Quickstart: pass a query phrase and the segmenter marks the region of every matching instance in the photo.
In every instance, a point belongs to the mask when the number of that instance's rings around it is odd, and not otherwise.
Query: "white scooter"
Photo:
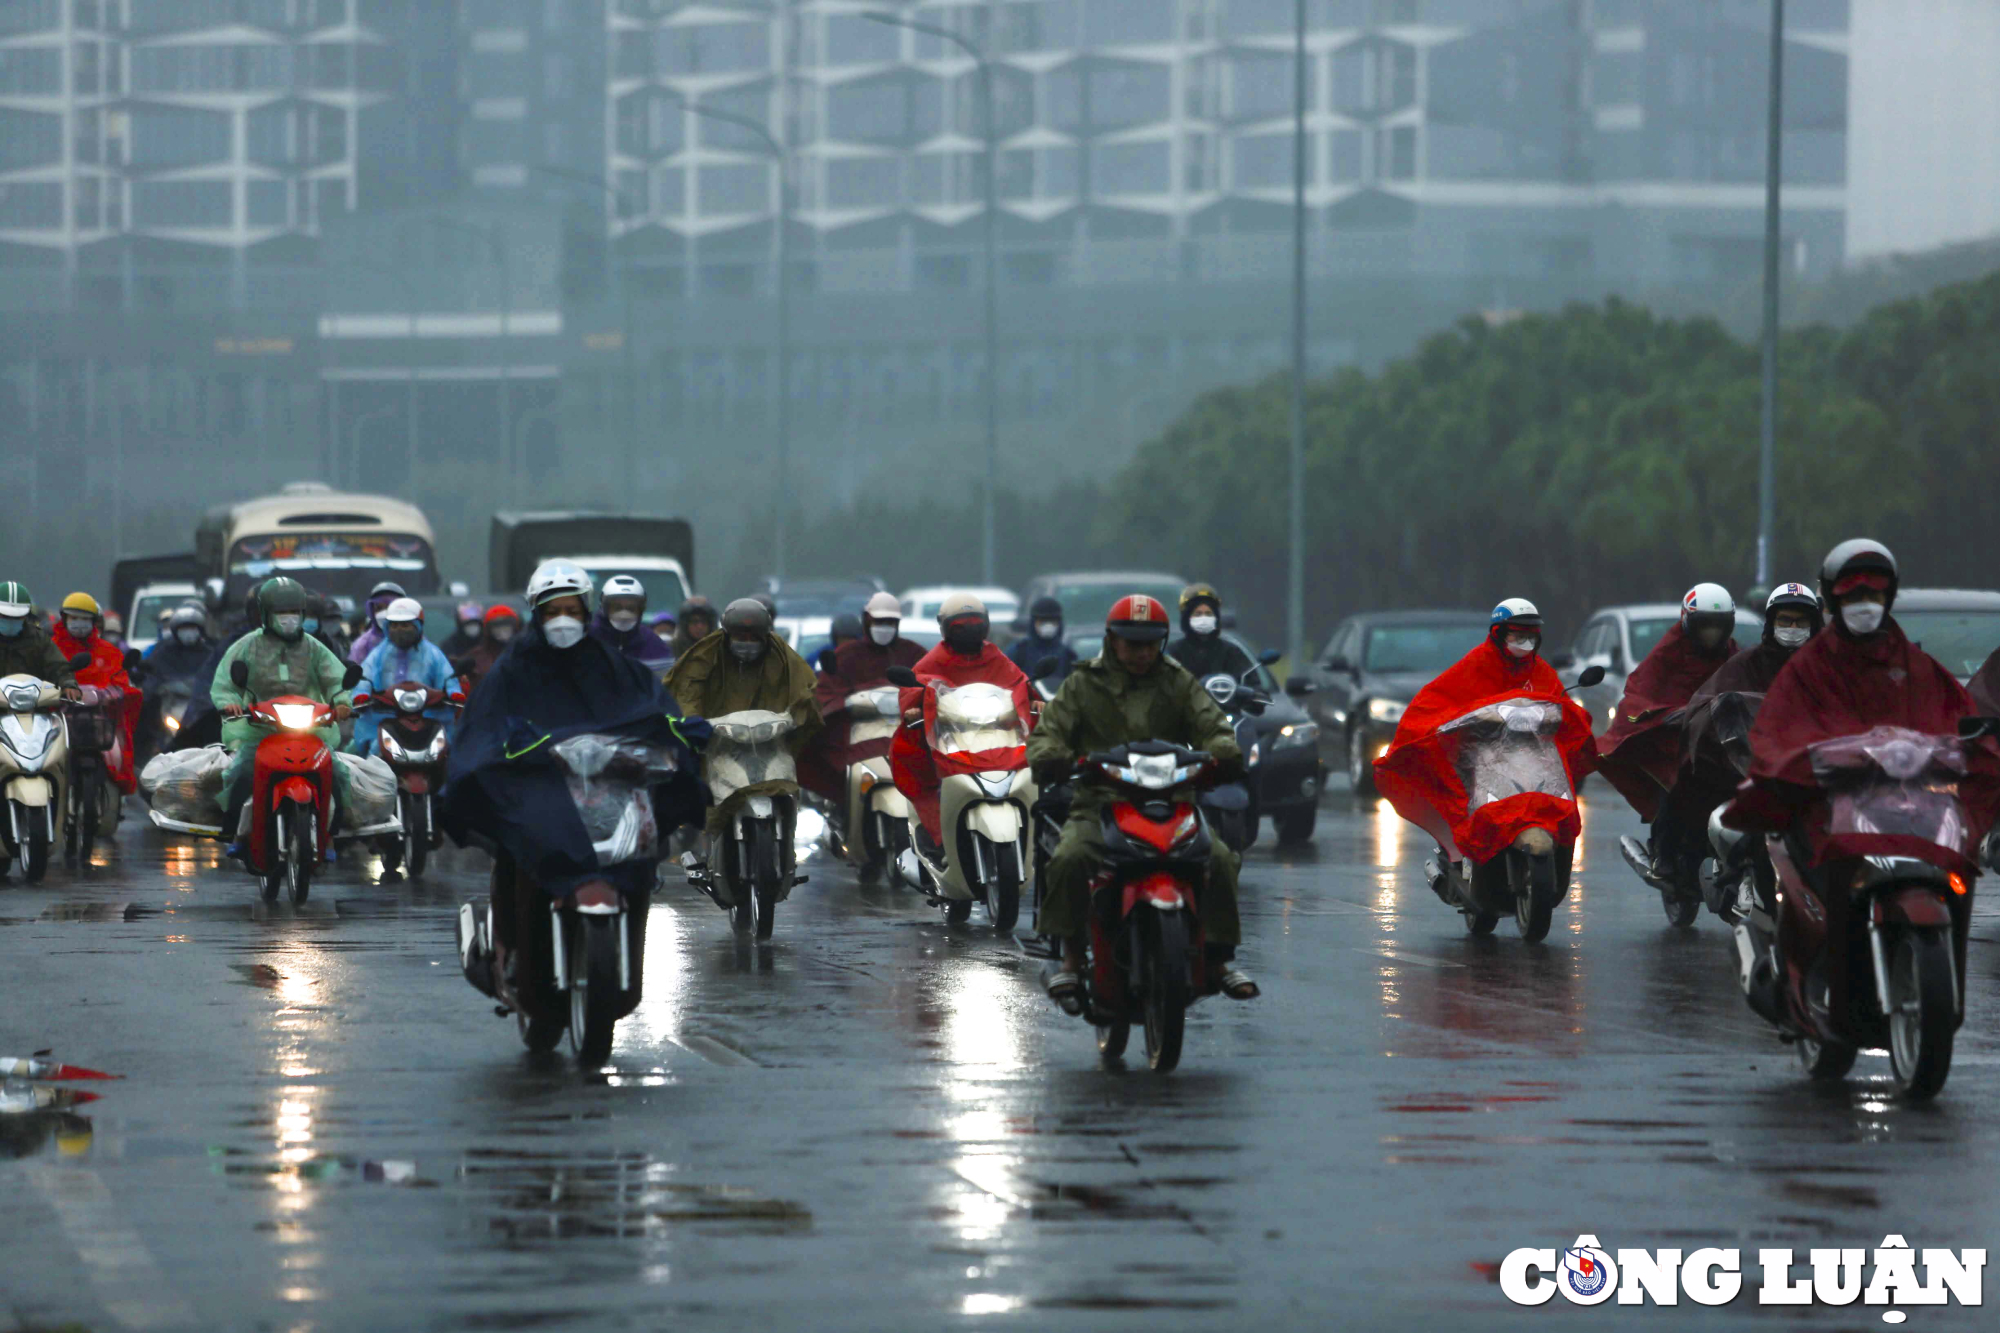
[[[58,686],[24,673],[0,677],[0,794],[5,800],[4,818],[0,818],[0,842],[4,842],[7,860],[19,859],[25,883],[39,883],[46,873],[51,848],[61,846],[65,835],[68,774],[68,735],[61,713],[65,704]],[[72,670],[88,667],[91,658],[80,653],[70,663]]]
[[[1028,849],[1029,812],[1038,793],[1027,767],[1025,749],[1028,724],[1009,689],[981,682],[955,687],[935,681],[925,690],[923,721],[934,764],[942,778],[939,795],[942,846],[929,846],[913,810],[909,818],[910,848],[901,855],[903,877],[924,890],[952,924],[968,920],[974,899],[983,902],[996,930],[1012,930],[1033,874]],[[887,678],[906,689],[920,684],[909,668],[891,668]]]
[[[909,844],[909,821],[914,816],[909,802],[895,786],[886,754],[851,762],[846,771],[846,854],[862,883],[872,883],[886,868],[894,879],[901,880],[900,854]],[[850,723],[850,746],[891,739],[900,723],[899,691],[891,685],[849,694],[844,704]]]
[[[704,773],[713,801],[723,814],[723,834],[711,842],[712,859],[706,863],[692,850],[680,858],[688,880],[730,914],[735,928],[743,934],[754,929],[758,939],[772,938],[776,908],[805,877],[796,874],[799,797],[796,763],[786,739],[796,727],[788,714],[746,709],[710,719],[712,734],[704,753]]]

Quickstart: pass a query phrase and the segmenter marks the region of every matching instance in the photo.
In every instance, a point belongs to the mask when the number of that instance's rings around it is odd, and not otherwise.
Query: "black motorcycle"
[[[1250,772],[1247,768],[1244,778],[1218,784],[1201,792],[1198,799],[1204,818],[1215,836],[1239,854],[1256,842],[1261,821]],[[1254,763],[1259,738],[1256,722],[1271,702],[1270,696],[1251,683],[1258,669],[1253,666],[1239,678],[1220,672],[1203,677],[1202,686],[1228,717],[1246,763]]]

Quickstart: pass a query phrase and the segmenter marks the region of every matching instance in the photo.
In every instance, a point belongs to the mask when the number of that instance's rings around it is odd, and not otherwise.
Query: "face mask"
[[[1204,636],[1214,634],[1218,628],[1218,617],[1213,614],[1203,613],[1190,616],[1188,623],[1189,630],[1194,634]]]
[[[945,641],[952,650],[967,655],[977,653],[986,640],[986,630],[982,627],[972,626],[970,627],[955,627],[947,630],[944,635]]]
[[[175,631],[176,638],[181,645],[191,647],[196,645],[200,638],[200,629],[190,626],[184,626]]]
[[[545,621],[542,628],[545,639],[555,648],[564,650],[574,647],[584,636],[584,625],[580,620],[569,616],[558,616]]]
[[[1036,635],[1043,640],[1053,640],[1061,633],[1061,626],[1059,622],[1046,620],[1036,622],[1034,628]]]
[[[1864,636],[1874,633],[1880,628],[1887,610],[1882,604],[1858,602],[1844,606],[1841,611],[1843,621],[1849,631],[1856,635]]]
[[[72,638],[83,639],[90,637],[95,625],[88,617],[64,617],[65,628]]]
[[[885,647],[893,643],[899,633],[899,625],[892,624],[875,624],[870,626],[870,637],[876,645]]]
[[[1802,646],[1811,637],[1811,630],[1807,627],[1779,628],[1773,630],[1773,637],[1776,643],[1789,650]]]
[[[460,626],[462,636],[468,640],[476,641],[482,636],[483,626],[478,622],[468,622]]]
[[[279,637],[289,639],[298,637],[301,631],[303,617],[297,614],[277,614],[272,617],[272,624]]]
[[[747,664],[757,661],[763,654],[765,646],[761,641],[745,641],[732,639],[729,644],[730,653],[740,662]]]
[[[498,624],[492,632],[493,640],[497,643],[504,644],[510,641],[516,632],[516,626],[510,622]]]
[[[1536,651],[1537,641],[1531,637],[1508,635],[1505,639],[1505,648],[1508,653],[1517,658],[1524,658],[1530,656]]]
[[[400,650],[407,651],[415,647],[421,636],[421,631],[411,631],[397,630],[390,633],[389,637],[391,644]]]
[[[1704,648],[1713,648],[1722,642],[1724,635],[1723,628],[1715,626],[1705,626],[1698,629],[1694,636],[1698,644]]]
[[[636,613],[627,612],[611,613],[608,617],[609,624],[615,629],[621,632],[627,632],[632,630],[638,625],[639,617]]]
[[[373,613],[371,620],[374,627],[378,630],[386,633],[386,609]]]
[[[0,637],[10,638],[19,636],[25,628],[25,619],[19,618],[0,618]]]
[[[320,624],[318,618],[308,617],[303,620],[302,625],[303,631],[308,634],[313,634],[319,632]]]

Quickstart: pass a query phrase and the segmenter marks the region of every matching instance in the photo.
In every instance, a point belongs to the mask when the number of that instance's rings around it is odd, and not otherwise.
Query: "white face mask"
[[[545,639],[555,648],[564,650],[574,647],[584,636],[585,629],[581,620],[568,616],[558,616],[545,621],[542,628]]]
[[[1217,631],[1219,622],[1216,615],[1208,613],[1191,615],[1188,622],[1190,631],[1197,635],[1210,635]]]
[[[1796,649],[1805,643],[1811,636],[1810,627],[1797,627],[1795,628],[1776,628],[1773,632],[1774,641],[1786,649]]]
[[[189,626],[182,626],[175,630],[176,639],[184,646],[195,646],[200,640],[201,632],[197,627]]]
[[[1505,637],[1505,647],[1507,652],[1517,658],[1525,658],[1536,652],[1537,642],[1533,637],[1510,635]]]
[[[474,621],[461,624],[461,634],[468,640],[477,640],[481,637],[483,630],[482,623]]]
[[[1053,640],[1061,633],[1061,625],[1058,621],[1044,620],[1036,622],[1034,627],[1036,635],[1040,638],[1046,640]]]
[[[895,622],[871,624],[869,632],[871,639],[876,645],[886,647],[894,642],[899,632],[899,623]]]
[[[496,643],[506,644],[514,637],[516,627],[511,623],[504,622],[495,626],[491,636]]]
[[[272,616],[272,624],[279,637],[289,638],[296,637],[301,631],[303,616],[296,614],[280,614]]]
[[[635,628],[639,620],[638,614],[631,612],[611,613],[607,618],[610,625],[615,629],[621,632],[626,632]]]
[[[89,637],[95,627],[93,621],[87,617],[64,617],[64,626],[72,638],[83,639]]]
[[[1882,625],[1887,610],[1881,603],[1857,602],[1842,606],[1841,613],[1844,624],[1851,633],[1863,636],[1876,632]]]

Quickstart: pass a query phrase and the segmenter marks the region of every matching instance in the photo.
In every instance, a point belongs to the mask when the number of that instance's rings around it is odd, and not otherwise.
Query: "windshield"
[[[1468,811],[1516,795],[1534,791],[1568,800],[1572,795],[1563,756],[1553,741],[1563,719],[1560,706],[1547,700],[1506,700],[1474,710],[1440,727],[1440,734],[1456,744],[1454,764],[1467,793]]]
[[[600,594],[607,580],[622,575],[636,578],[645,590],[646,605],[649,611],[677,610],[689,595],[679,575],[672,570],[656,568],[629,568],[613,563],[601,564],[587,564],[583,566]]]
[[[788,715],[764,710],[745,710],[712,718],[713,735],[704,753],[704,773],[715,801],[719,803],[743,788],[769,782],[795,783],[797,767],[786,738],[794,726]]]
[[[437,594],[442,586],[431,545],[415,534],[340,533],[303,532],[253,536],[239,539],[230,550],[225,600],[238,605],[252,585],[279,574],[295,578],[313,592],[364,600],[370,588],[388,577],[401,585],[410,596]]]
[[[1025,745],[1025,737],[1013,692],[992,684],[976,683],[954,688],[934,686],[937,693],[933,748],[943,754],[986,751]]]
[[[1808,747],[1815,778],[1830,794],[1829,832],[1836,834],[1911,836],[1968,856],[1977,840],[1968,826],[1958,789],[1967,769],[1963,746],[1956,737],[1931,736],[1908,729],[1884,726],[1859,735],[1833,738]]]
[[[1362,666],[1369,673],[1388,674],[1408,673],[1435,676],[1456,662],[1480,641],[1487,628],[1482,622],[1377,626],[1368,631]]]
[[[1124,596],[1136,594],[1152,595],[1173,613],[1182,585],[1177,581],[1154,580],[1141,577],[1132,581],[1055,584],[1047,593],[1061,603],[1066,625],[1102,624],[1112,605]]]
[[[1958,677],[1965,678],[1975,673],[2000,644],[2000,610],[1975,609],[1959,610],[1898,610],[1893,615],[1908,637]]]

